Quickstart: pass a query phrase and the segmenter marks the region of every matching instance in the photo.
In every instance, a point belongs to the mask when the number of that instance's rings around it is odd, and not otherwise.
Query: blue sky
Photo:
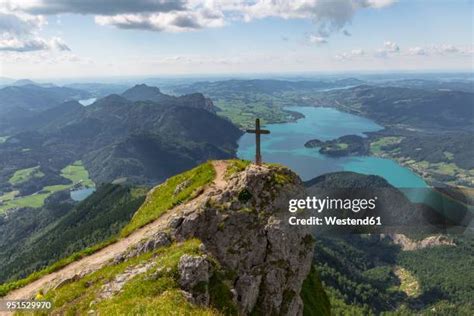
[[[187,1],[153,0],[122,1],[120,5],[111,0],[84,0],[80,6],[73,0],[36,0],[22,1],[0,0],[0,76],[40,78],[72,77],[141,76],[204,74],[323,72],[384,71],[471,71],[473,66],[473,0],[446,0],[419,1],[398,0],[299,0],[287,1],[191,0]]]

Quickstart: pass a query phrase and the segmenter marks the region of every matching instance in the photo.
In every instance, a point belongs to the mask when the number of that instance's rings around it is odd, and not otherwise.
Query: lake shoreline
[[[271,130],[271,135],[262,137],[262,150],[265,161],[281,163],[291,168],[306,180],[316,177],[325,173],[340,171],[350,171],[365,174],[374,174],[384,178],[396,187],[413,187],[418,188],[427,186],[423,179],[409,169],[403,167],[391,159],[380,158],[372,156],[330,157],[319,153],[313,149],[305,148],[304,144],[309,140],[316,138],[325,141],[330,141],[346,135],[357,135],[367,139],[370,133],[381,131],[385,128],[369,119],[328,107],[292,106],[283,109],[301,113],[306,117],[295,122],[267,124],[266,128]],[[252,159],[253,138],[243,135],[239,141],[238,158]]]
[[[334,158],[347,158],[352,157],[362,159],[365,157],[385,160],[389,161],[419,178],[424,184],[424,188],[435,191],[446,198],[465,205],[472,205],[473,201],[469,201],[468,197],[465,198],[466,202],[462,198],[460,201],[459,196],[463,196],[463,191],[447,184],[438,181],[434,181],[427,171],[420,172],[420,170],[405,162],[404,159],[398,159],[383,150],[379,155],[371,150],[371,144],[382,137],[395,135],[398,129],[388,126],[378,125],[382,128],[379,130],[365,131],[361,133],[367,150],[364,150],[364,154],[359,155],[355,154],[345,155],[336,150],[335,155],[333,155],[323,152],[320,154]],[[331,107],[314,106],[292,106],[283,108],[286,110],[291,109],[292,112],[296,112],[300,109],[331,109],[343,113],[371,121],[372,120],[361,115],[356,115],[353,113],[347,113]],[[382,177],[397,188],[402,189],[407,187],[394,185],[383,173],[379,173],[363,172],[349,168],[341,171],[351,171],[366,174],[374,174]],[[324,141],[318,141],[318,143],[333,145],[346,136],[354,136],[354,134],[350,133],[336,138],[331,138]],[[302,112],[303,118],[283,123],[266,124],[267,128],[275,125],[288,124],[298,124],[299,120],[307,118]],[[315,138],[310,138],[303,143],[305,145]],[[325,173],[333,172],[338,170],[327,170]],[[414,188],[420,188],[417,184]],[[410,191],[417,191],[416,189]],[[314,176],[320,176],[320,174]]]

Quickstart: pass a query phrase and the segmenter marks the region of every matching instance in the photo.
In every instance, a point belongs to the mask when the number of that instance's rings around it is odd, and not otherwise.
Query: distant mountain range
[[[341,88],[360,85],[365,82],[354,78],[348,78],[334,81],[293,81],[266,79],[244,80],[230,80],[211,82],[198,82],[188,85],[183,85],[172,88],[177,93],[185,93],[200,92],[214,96],[227,95],[238,92],[243,91],[247,93],[264,93],[268,94],[279,93],[287,91],[298,90],[296,91],[307,90],[318,91],[326,89]]]
[[[159,88],[155,87],[151,87],[144,84],[140,84],[133,87],[124,92],[121,96],[131,101],[150,101],[155,102],[166,105],[179,106],[185,106],[199,108],[203,108],[211,112],[215,112],[214,106],[211,100],[207,98],[206,99],[202,93],[194,93],[178,97],[167,95],[162,93]]]
[[[32,116],[36,113],[52,108],[66,101],[73,100],[78,100],[90,97],[89,93],[84,91],[70,88],[52,86],[48,87],[45,87],[29,83],[29,81],[22,85],[8,86],[0,89],[0,132],[1,130],[2,124],[7,124],[7,122],[16,119]]]
[[[429,90],[448,91],[456,91],[469,92],[474,93],[474,81],[470,80],[464,80],[442,81],[419,79],[402,79],[400,80],[387,81],[377,84],[383,86],[401,87],[419,89]]]
[[[121,94],[126,90],[130,88],[130,86],[125,84],[103,83],[92,82],[90,83],[76,83],[68,84],[64,85],[64,87],[82,90],[90,93],[92,97],[99,98],[104,97],[111,94]]]

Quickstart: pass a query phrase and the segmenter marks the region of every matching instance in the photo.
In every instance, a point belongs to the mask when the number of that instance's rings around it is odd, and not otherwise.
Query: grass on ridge
[[[149,194],[145,202],[134,215],[129,223],[122,229],[121,236],[123,237],[127,236],[136,230],[153,221],[175,206],[187,201],[193,198],[203,186],[213,181],[216,174],[213,166],[211,162],[207,162],[195,168],[170,178],[165,182],[153,189]],[[177,190],[178,186],[182,186],[181,190]]]
[[[231,159],[233,160],[228,160],[228,166],[225,174],[225,178],[228,178],[235,174],[244,170],[247,166],[251,164],[251,162],[247,160],[235,159]]]

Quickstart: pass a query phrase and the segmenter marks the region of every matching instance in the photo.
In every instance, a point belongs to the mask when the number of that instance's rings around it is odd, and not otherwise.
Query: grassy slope
[[[207,162],[193,169],[170,178],[165,182],[151,191],[145,202],[135,214],[129,224],[121,231],[121,236],[124,237],[130,234],[135,230],[153,221],[170,209],[175,206],[185,202],[193,198],[203,186],[211,182],[215,177],[215,171],[212,163]],[[176,187],[181,184],[184,187],[178,192],[176,192]]]

